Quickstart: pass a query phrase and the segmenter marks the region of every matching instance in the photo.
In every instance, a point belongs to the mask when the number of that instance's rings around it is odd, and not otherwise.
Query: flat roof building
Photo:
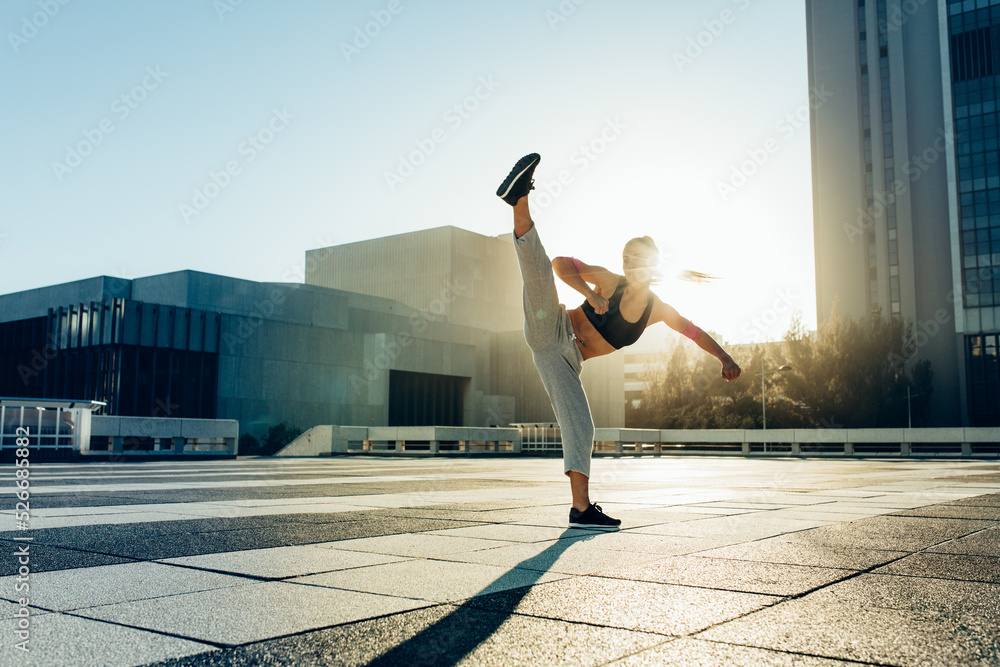
[[[841,315],[856,319],[874,310],[914,324],[909,359],[930,361],[935,375],[930,425],[1000,425],[1000,378],[996,356],[1000,326],[1000,280],[994,280],[1000,265],[1000,160],[996,95],[1000,72],[1000,4],[994,0],[936,0],[930,3],[893,0],[806,0],[809,83],[815,94],[811,127],[818,322],[827,321],[837,303]]]
[[[378,275],[390,286],[398,280],[399,299],[310,284],[262,283],[193,271],[183,271],[129,280],[100,277],[0,296],[0,396],[40,398],[83,398],[107,402],[105,414],[128,416],[197,417],[239,420],[241,433],[259,434],[283,420],[303,429],[320,424],[391,426],[419,425],[484,426],[555,420],[522,334],[520,278],[511,242],[450,227],[388,238],[382,258],[331,251],[357,289],[375,283]],[[597,427],[624,426],[622,354],[616,354],[590,362],[583,375]],[[447,264],[439,257],[427,265],[446,268],[436,276],[407,278],[406,259],[388,259],[401,238],[414,262],[427,260],[440,235],[462,237],[456,252],[467,257]],[[366,260],[349,266],[346,257]],[[367,248],[377,250],[380,240],[373,240]]]

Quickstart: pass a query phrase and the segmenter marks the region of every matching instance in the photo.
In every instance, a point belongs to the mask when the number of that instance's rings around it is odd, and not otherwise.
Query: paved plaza
[[[0,468],[8,506],[1,509],[0,664],[7,665],[739,665],[1000,665],[1000,462],[977,460],[872,460],[692,457],[594,460],[592,495],[608,514],[623,520],[622,530],[611,534],[567,528],[568,488],[559,458],[409,458],[352,456],[339,458],[121,463],[39,464],[31,466],[30,531],[14,530],[14,468]],[[15,647],[22,597],[29,606],[27,653]],[[19,557],[28,544],[29,592],[17,592]]]

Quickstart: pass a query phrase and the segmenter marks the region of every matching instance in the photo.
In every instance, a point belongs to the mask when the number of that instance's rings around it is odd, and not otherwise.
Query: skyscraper
[[[809,86],[824,91],[824,104],[814,106],[812,118],[812,153],[818,320],[827,321],[836,302],[841,316],[857,318],[873,310],[913,323],[915,332],[906,349],[905,361],[930,360],[935,374],[933,406],[926,425],[1000,425],[1000,374],[996,360],[1000,326],[1000,280],[993,280],[1000,267],[1000,169],[996,96],[1000,41],[1000,0],[806,0]]]

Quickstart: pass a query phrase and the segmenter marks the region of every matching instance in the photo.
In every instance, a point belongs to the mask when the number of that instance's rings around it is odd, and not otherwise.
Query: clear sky
[[[0,9],[6,44],[0,47],[4,83],[0,218],[0,294],[101,275],[131,278],[189,269],[261,281],[302,281],[304,250],[445,225],[493,236],[510,230],[510,210],[493,193],[516,159],[532,151],[543,155],[536,177],[535,219],[549,255],[573,255],[620,272],[622,246],[632,236],[652,235],[670,266],[716,274],[722,279],[708,287],[668,280],[656,292],[686,316],[732,343],[780,339],[795,308],[810,328],[816,326],[804,4],[801,0],[637,0],[375,1],[265,0],[5,0]],[[576,306],[583,298],[566,287],[562,299]]]

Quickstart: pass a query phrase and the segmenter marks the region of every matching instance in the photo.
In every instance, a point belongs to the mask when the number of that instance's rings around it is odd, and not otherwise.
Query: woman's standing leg
[[[590,462],[593,446],[594,426],[588,402],[580,378],[582,359],[572,333],[572,325],[564,308],[559,303],[551,262],[542,245],[530,214],[527,194],[530,189],[529,179],[539,158],[534,153],[520,160],[498,192],[513,208],[515,246],[523,282],[524,331],[534,362],[561,428],[566,473],[570,479],[573,501],[570,520],[597,527],[614,527],[621,523],[592,510],[589,495]]]

